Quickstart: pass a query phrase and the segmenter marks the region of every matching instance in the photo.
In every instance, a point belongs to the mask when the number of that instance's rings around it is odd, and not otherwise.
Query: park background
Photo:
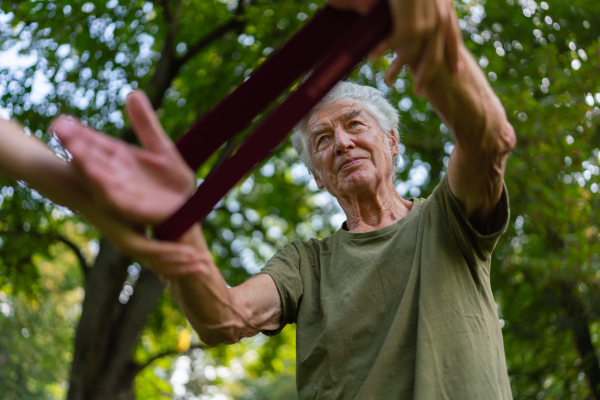
[[[496,0],[463,0],[455,2],[464,39],[498,94],[517,133],[518,144],[509,159],[506,176],[511,208],[511,221],[493,256],[491,280],[502,327],[513,396],[517,399],[600,399],[600,248],[598,176],[600,172],[600,3],[596,0]],[[8,399],[104,399],[295,399],[295,327],[288,325],[280,336],[247,338],[234,345],[203,348],[162,283],[132,259],[118,255],[88,222],[46,199],[23,184],[0,179],[0,398]],[[88,2],[84,0],[26,1],[0,0],[0,114],[18,119],[28,130],[67,157],[46,127],[60,113],[72,113],[91,126],[131,142],[135,140],[122,111],[126,95],[136,87],[147,91],[165,129],[175,139],[240,83],[324,4],[307,0],[117,0]],[[287,141],[222,201],[203,224],[210,248],[229,285],[237,285],[259,270],[275,251],[296,238],[327,237],[345,220],[331,196],[319,190]],[[444,174],[453,145],[452,136],[425,99],[414,95],[411,75],[404,70],[391,88],[383,84],[383,72],[393,58],[390,54],[376,61],[363,63],[350,79],[379,88],[400,109],[402,141],[397,191],[404,196],[428,196]],[[198,173],[199,180],[239,145],[246,131],[227,144]]]

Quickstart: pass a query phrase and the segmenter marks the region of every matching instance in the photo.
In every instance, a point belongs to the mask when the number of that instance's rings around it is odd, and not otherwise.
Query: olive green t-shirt
[[[495,232],[483,236],[471,226],[444,178],[427,199],[413,199],[413,207],[405,217],[390,226],[366,233],[351,233],[342,229],[324,240],[294,241],[278,252],[261,271],[273,277],[281,296],[283,315],[280,329],[266,334],[276,334],[288,323],[297,323],[297,386],[300,399],[308,399],[507,400],[512,398],[506,367],[501,327],[490,283],[490,263],[492,250],[508,222],[508,200],[505,188],[494,216]]]

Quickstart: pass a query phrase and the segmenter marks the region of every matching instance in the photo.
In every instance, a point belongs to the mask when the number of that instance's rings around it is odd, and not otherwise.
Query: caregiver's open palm
[[[132,127],[144,148],[139,148],[90,129],[72,118],[61,118],[54,125],[54,130],[73,157],[73,164],[81,175],[84,182],[99,200],[124,218],[133,222],[155,224],[162,222],[178,209],[185,201],[195,187],[195,175],[181,157],[174,144],[163,130],[149,101],[143,92],[137,91],[128,96],[126,108]]]

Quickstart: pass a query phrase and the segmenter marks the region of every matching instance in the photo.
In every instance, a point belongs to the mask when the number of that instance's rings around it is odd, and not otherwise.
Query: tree
[[[486,72],[518,133],[518,144],[508,163],[506,182],[511,200],[511,226],[499,242],[491,276],[503,324],[507,362],[515,399],[600,398],[600,368],[598,363],[599,316],[597,309],[600,234],[595,211],[598,207],[600,88],[597,77],[600,64],[599,4],[590,0],[536,2],[529,0],[456,2],[466,43]],[[318,6],[301,1],[269,2],[264,0],[208,2],[204,0],[80,2],[75,0],[17,2],[4,0],[0,6],[6,14],[0,18],[2,50],[20,48],[34,58],[17,68],[0,69],[0,106],[57,149],[57,142],[44,130],[52,116],[64,112],[75,114],[90,125],[130,141],[135,140],[120,113],[126,93],[137,86],[148,92],[164,126],[175,139],[255,69],[273,49],[285,41]],[[29,316],[32,326],[58,312],[61,295],[76,294],[80,286],[86,293],[75,338],[68,398],[171,397],[169,385],[158,378],[173,366],[169,356],[198,345],[186,339],[190,335],[184,319],[157,277],[117,253],[82,220],[18,183],[2,182],[2,203],[0,207],[0,289],[8,296],[2,303],[16,310],[55,296],[41,308],[51,314],[22,313]],[[344,220],[328,195],[318,191],[287,142],[225,199],[203,225],[214,256],[230,286],[241,283],[278,249],[293,238],[326,237]],[[401,195],[427,196],[443,176],[453,144],[451,135],[426,100],[412,94],[412,79],[404,70],[391,89],[383,84],[383,71],[393,56],[362,65],[351,79],[380,88],[400,107],[402,140],[401,174],[396,186]],[[236,398],[266,398],[279,390],[258,380],[265,369],[270,373],[293,374],[293,330],[263,343],[247,340],[235,348],[191,349],[187,354],[190,374],[197,376],[184,386],[197,395],[211,387]],[[61,397],[59,383],[68,363],[61,354],[48,357],[63,368],[40,367],[40,371],[26,370],[16,357],[11,368],[22,368],[16,378],[0,373],[0,388],[11,388],[14,397],[39,396],[41,387],[51,388]],[[202,372],[215,361],[214,371],[230,362],[244,364],[248,376],[232,381],[215,375],[209,379]],[[22,328],[15,315],[0,316],[0,330],[24,342]],[[53,342],[64,352],[68,351],[69,319],[52,333]],[[65,271],[54,288],[47,288],[48,264]],[[6,353],[28,354],[25,346],[7,344],[0,348],[0,365]],[[220,156],[218,153],[197,174],[203,179]],[[224,147],[222,155],[234,150],[241,138]],[[255,360],[243,360],[243,354],[255,354]],[[34,384],[18,376],[37,377]],[[48,95],[40,96],[40,87],[47,87]]]
[[[39,60],[28,68],[4,72],[2,79],[10,95],[2,105],[38,135],[44,135],[51,145],[56,143],[43,131],[50,118],[60,112],[72,112],[90,125],[133,141],[131,131],[124,128],[120,107],[128,90],[139,85],[148,92],[163,118],[164,127],[175,136],[179,135],[200,115],[212,106],[256,67],[272,49],[285,40],[317,7],[289,2],[281,5],[255,2],[221,3],[175,1],[158,4],[134,1],[122,5],[115,1],[95,3],[64,2],[3,2],[2,8],[10,14],[12,27],[4,30],[2,40],[6,49],[23,44],[29,53],[36,52]],[[137,269],[130,259],[117,254],[105,240],[99,240],[99,253],[91,266],[80,256],[85,296],[76,335],[69,384],[69,398],[128,398],[133,396],[133,380],[143,367],[157,356],[174,352],[159,345],[148,347],[157,354],[139,350],[139,339],[148,318],[159,302],[163,303],[151,317],[146,335],[160,337],[165,328],[165,314],[172,311],[172,301],[163,297],[164,284],[150,272]],[[57,218],[53,204],[45,206],[40,196],[20,186],[7,185],[3,208],[3,284],[23,291],[37,276],[38,268],[30,259],[37,253],[46,254],[51,243],[61,239],[78,254],[78,247],[60,233],[78,217]],[[273,213],[277,203],[262,204],[259,197],[260,185],[253,185],[251,178],[240,190],[241,197],[253,196],[257,207],[244,207],[247,222],[238,224],[239,214],[232,199],[206,223],[206,230],[216,255],[225,260],[228,252],[216,239],[219,235],[231,242],[232,229],[244,229],[236,236],[268,238],[267,230],[271,225],[258,225],[262,217]],[[32,83],[41,74],[51,80],[52,90],[40,104],[35,104]],[[223,271],[231,284],[237,284],[249,276],[237,257]],[[271,243],[282,237],[280,232],[273,239],[259,240],[264,254],[272,251]],[[251,244],[237,240],[237,253],[248,251]],[[202,178],[210,168],[210,163],[199,173]],[[295,187],[289,193],[302,193],[303,189]],[[223,64],[223,58],[240,62]],[[184,319],[178,314],[178,322],[184,326]],[[234,215],[231,222],[219,221]],[[186,97],[192,92],[204,95]],[[243,260],[250,267],[257,264]]]

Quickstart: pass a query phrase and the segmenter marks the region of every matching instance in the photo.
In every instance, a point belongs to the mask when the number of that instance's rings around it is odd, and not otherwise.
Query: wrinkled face
[[[342,197],[376,190],[383,181],[389,180],[392,172],[392,158],[399,152],[397,140],[392,131],[384,132],[379,126],[374,117],[367,112],[361,102],[354,100],[340,100],[324,107],[313,115],[308,122],[307,137],[307,149],[310,154],[314,169],[314,175],[319,188],[325,188],[336,197]]]

